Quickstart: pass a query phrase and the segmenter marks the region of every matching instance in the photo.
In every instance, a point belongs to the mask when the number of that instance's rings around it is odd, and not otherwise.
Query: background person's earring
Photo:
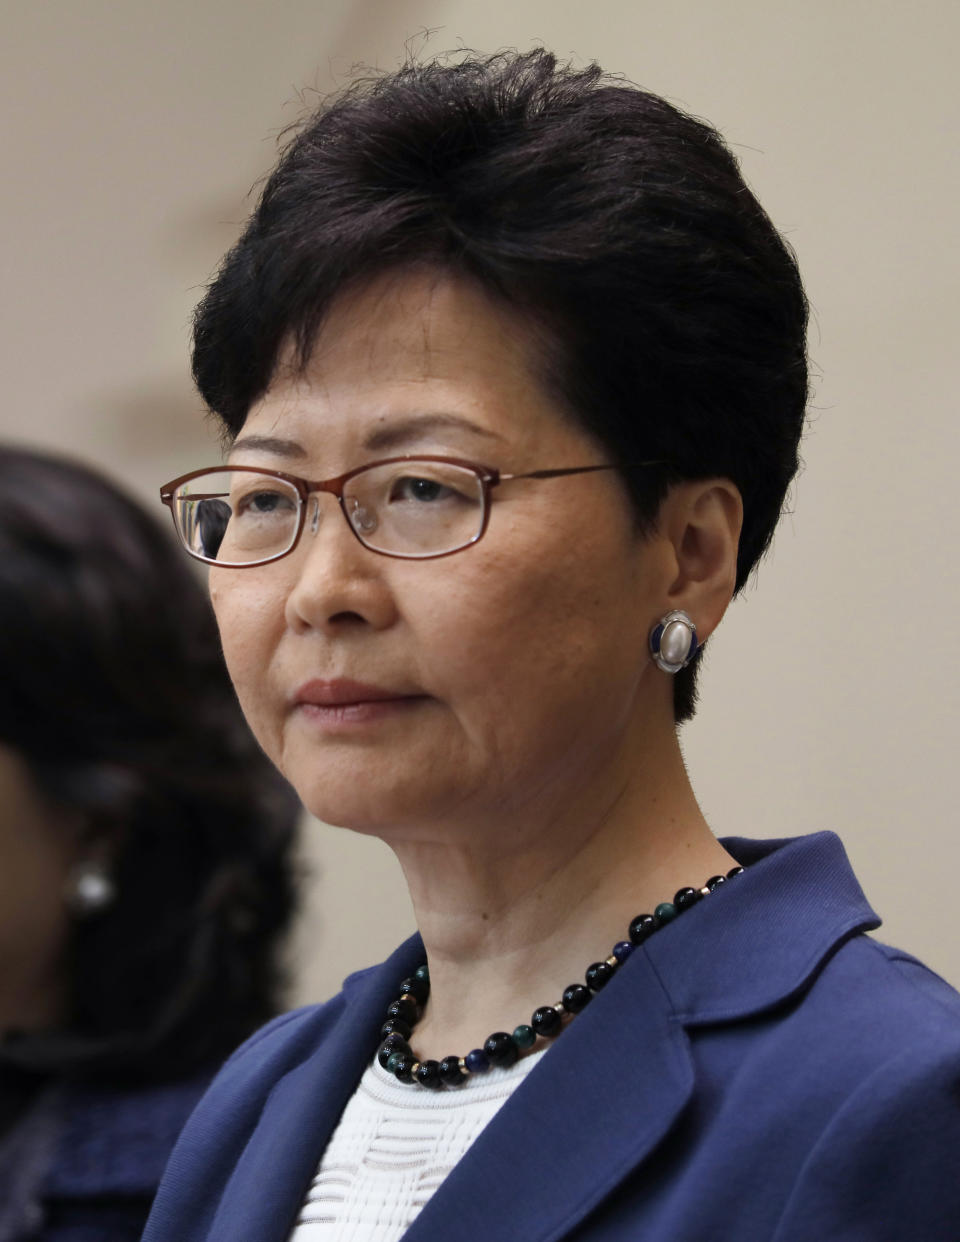
[[[651,657],[660,669],[670,674],[675,674],[688,665],[698,650],[698,643],[695,624],[687,613],[681,610],[673,610],[665,615],[652,630],[649,639]]]
[[[74,915],[80,918],[88,917],[102,912],[112,904],[116,896],[116,888],[114,882],[101,862],[93,859],[80,862],[72,869],[67,878],[65,889],[65,899],[68,907]]]

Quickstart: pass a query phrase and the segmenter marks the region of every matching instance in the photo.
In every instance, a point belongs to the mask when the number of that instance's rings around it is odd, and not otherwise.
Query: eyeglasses
[[[449,555],[476,543],[484,535],[489,519],[491,489],[514,479],[546,479],[617,468],[612,463],[511,474],[463,460],[438,456],[404,456],[378,460],[327,480],[308,480],[283,472],[242,465],[193,471],[162,486],[160,500],[170,508],[177,532],[187,552],[200,561],[227,568],[255,567],[280,559],[295,549],[306,523],[309,497],[315,496],[310,528],[316,532],[320,517],[319,492],[335,495],[351,532],[363,546],[374,552],[401,559],[431,559]]]

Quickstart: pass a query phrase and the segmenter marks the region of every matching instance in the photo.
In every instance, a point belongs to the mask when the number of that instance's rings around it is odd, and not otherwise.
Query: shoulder
[[[907,1062],[954,1054],[960,1037],[960,994],[916,958],[864,935],[857,935],[840,945],[832,956],[827,959],[796,1010],[799,1033],[818,1032],[820,1049],[831,1051],[842,1063],[857,1062],[868,1073],[873,1065],[901,1062],[901,1054],[907,1053]]]
[[[909,953],[876,940],[871,937],[863,937],[863,952],[871,957],[873,967],[906,1006],[919,1006],[925,1009],[929,1008],[932,1021],[946,1022],[951,1027],[960,1021],[960,993],[925,964]]]
[[[910,1092],[915,1081],[960,1067],[960,996],[948,983],[910,955],[858,932],[837,945],[794,990],[782,993],[779,998],[723,1022],[690,1028],[693,1046],[717,1083],[735,1081],[768,1103],[752,1107],[750,1116],[798,1108],[793,1132],[806,1128],[807,1139],[853,1098],[866,1100],[882,1082],[886,1091]]]

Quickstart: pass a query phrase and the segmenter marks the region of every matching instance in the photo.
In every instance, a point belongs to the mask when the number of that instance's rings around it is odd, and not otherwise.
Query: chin
[[[409,737],[394,738],[391,745],[368,746],[351,741],[326,741],[320,744],[288,732],[277,765],[294,788],[308,812],[322,822],[364,834],[388,838],[421,825],[446,820],[463,799],[464,772],[454,763],[439,771],[435,758],[432,764],[424,747],[411,746]]]
[[[387,837],[389,833],[380,817],[359,807],[344,804],[342,800],[332,800],[327,796],[305,797],[301,794],[301,800],[311,816],[321,823],[334,828],[342,829],[364,835]]]
[[[390,782],[380,764],[380,772],[365,770],[367,765],[346,762],[342,764],[314,763],[307,766],[301,763],[281,765],[281,769],[296,791],[307,811],[314,817],[325,824],[369,835],[389,836],[389,828],[406,809],[402,782]]]
[[[382,760],[372,770],[366,765],[346,765],[333,769],[323,764],[323,772],[314,767],[310,773],[284,771],[311,816],[326,824],[382,839],[388,843],[402,839],[432,838],[438,827],[445,837],[456,822],[464,800],[463,784],[457,780],[454,789],[424,782],[422,765],[406,766],[392,778]]]

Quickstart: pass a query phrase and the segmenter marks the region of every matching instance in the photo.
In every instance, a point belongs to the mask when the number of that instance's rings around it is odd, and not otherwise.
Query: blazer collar
[[[880,920],[865,899],[838,836],[828,831],[792,839],[763,841],[729,837],[721,843],[746,869],[744,874],[727,883],[648,941],[645,949],[679,1020],[686,1025],[734,1020],[769,1009],[806,988],[827,957],[852,935],[879,927]]]
[[[492,1237],[524,1237],[544,1242],[561,1237],[657,1146],[678,1119],[694,1088],[694,1071],[686,1027],[707,1021],[732,1021],[777,1003],[805,986],[828,955],[848,936],[879,924],[853,877],[837,837],[823,833],[791,841],[751,842],[733,838],[723,844],[749,869],[652,937],[562,1035],[474,1143],[415,1220],[404,1242],[422,1242],[448,1235],[454,1220],[459,1242],[483,1242]],[[422,942],[413,936],[381,966],[348,980],[341,998],[343,1012],[315,1053],[277,1082],[232,1177],[229,1192],[208,1236],[209,1242],[236,1242],[238,1221],[259,1242],[286,1242],[321,1155],[372,1053],[371,1038],[400,981],[423,960]],[[577,1134],[589,1134],[589,1143],[578,1144]]]

